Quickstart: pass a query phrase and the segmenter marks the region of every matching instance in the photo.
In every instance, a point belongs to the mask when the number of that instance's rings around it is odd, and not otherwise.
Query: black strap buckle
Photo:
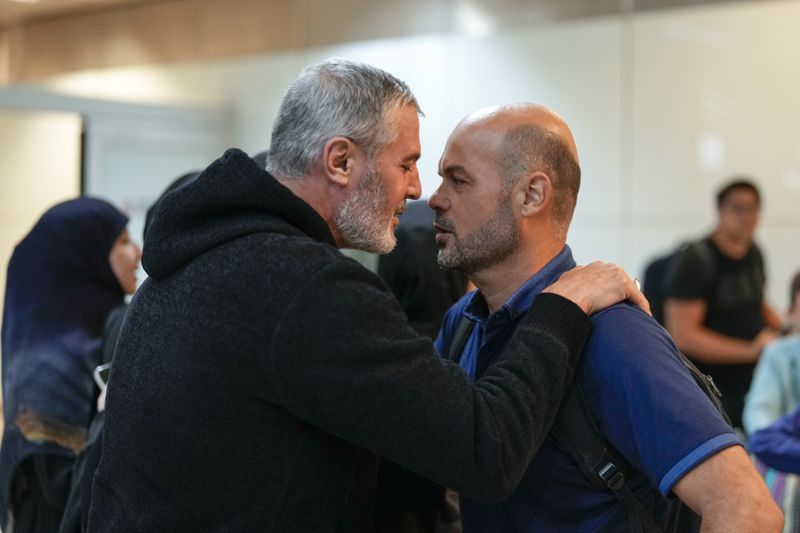
[[[608,488],[614,491],[620,490],[623,486],[625,482],[625,474],[612,462],[608,462],[600,467],[597,471],[599,477],[601,478]]]

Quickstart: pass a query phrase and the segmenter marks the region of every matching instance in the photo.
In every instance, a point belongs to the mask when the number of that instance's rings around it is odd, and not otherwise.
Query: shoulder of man
[[[751,252],[752,261],[757,264],[759,268],[763,271],[765,266],[765,261],[763,253],[760,247],[754,241]]]
[[[305,281],[313,281],[314,274],[334,265],[340,268],[357,272],[371,279],[379,276],[354,259],[346,256],[341,251],[330,244],[313,239],[304,234],[280,234],[263,232],[250,235],[247,242],[240,243],[246,251],[239,254],[237,260],[248,270],[254,270],[262,274],[287,276],[286,281],[292,278],[299,278]]]
[[[618,303],[592,315],[592,320],[594,327],[584,350],[584,366],[591,369],[591,375],[600,379],[603,384],[622,379],[623,374],[629,374],[635,377],[636,373],[649,372],[647,363],[642,364],[641,359],[673,357],[678,361],[678,349],[664,328],[639,308],[629,303]]]
[[[388,288],[378,276],[357,261],[345,256],[337,248],[302,235],[286,235],[263,232],[252,234],[217,250],[215,258],[209,258],[207,265],[199,264],[179,282],[190,289],[207,276],[207,272],[214,268],[217,273],[213,291],[236,303],[237,317],[248,317],[258,323],[283,324],[287,321],[301,321],[297,326],[308,325],[302,319],[311,307],[341,309],[349,305],[366,305],[365,299],[394,300]],[[230,308],[221,306],[216,313],[230,314]],[[268,334],[271,328],[263,332]]]
[[[716,450],[739,442],[707,396],[697,385],[680,358],[678,350],[668,333],[649,316],[630,304],[619,304],[593,315],[594,329],[586,345],[583,366],[579,374],[588,402],[607,438],[628,461],[665,495],[679,478]],[[653,413],[658,413],[658,422],[653,421]]]

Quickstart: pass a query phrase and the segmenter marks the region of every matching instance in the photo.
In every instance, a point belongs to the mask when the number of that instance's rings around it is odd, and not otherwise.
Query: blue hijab
[[[32,454],[54,454],[67,457],[73,456],[82,446],[94,407],[95,393],[92,372],[101,357],[101,338],[104,321],[111,310],[123,302],[124,292],[110,266],[109,253],[115,241],[127,224],[127,217],[103,200],[83,197],[58,204],[46,211],[27,236],[16,246],[8,266],[2,330],[2,366],[5,426],[0,454],[0,513],[5,517],[11,481],[16,465]]]

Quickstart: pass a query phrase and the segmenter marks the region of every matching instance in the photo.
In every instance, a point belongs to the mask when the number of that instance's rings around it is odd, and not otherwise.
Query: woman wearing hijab
[[[102,432],[104,425],[104,404],[106,389],[104,386],[98,404],[98,410],[89,427],[86,442],[75,462],[69,495],[65,507],[58,533],[80,533],[88,530],[88,516],[91,500],[91,491],[93,476],[101,457],[102,447]],[[105,323],[102,344],[102,363],[111,364],[113,357],[113,353],[127,309],[128,303],[115,308],[108,317]],[[172,182],[155,202],[146,210],[143,232],[145,236],[159,201],[168,193],[194,180],[199,173],[195,171],[184,174]]]
[[[127,217],[107,202],[92,198],[80,198],[56,205],[47,211],[15,249],[8,266],[2,335],[3,382],[5,429],[0,450],[0,520],[3,530],[19,533],[56,531],[69,490],[72,464],[86,437],[86,431],[94,412],[97,389],[93,385],[92,371],[101,359],[101,339],[104,322],[110,311],[122,303],[125,293],[132,293],[136,287],[136,270],[141,253],[137,245],[130,240],[126,229]]]

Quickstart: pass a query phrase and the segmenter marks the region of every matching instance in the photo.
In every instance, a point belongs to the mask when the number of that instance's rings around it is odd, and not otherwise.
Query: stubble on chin
[[[521,236],[519,230],[514,221],[510,206],[502,202],[485,224],[478,227],[473,233],[462,238],[458,238],[452,226],[441,225],[450,232],[448,242],[439,245],[439,250],[437,256],[437,262],[440,268],[457,270],[465,274],[470,275],[492,266],[508,258],[518,247]]]
[[[384,215],[386,199],[386,193],[379,176],[372,168],[362,179],[362,183],[344,202],[334,217],[335,224],[345,247],[365,251],[371,253],[386,254],[392,251],[396,244],[393,221],[394,209],[388,216]]]
[[[448,249],[447,244],[439,244],[437,255],[437,263],[440,269],[444,269],[446,270],[451,269],[460,270],[460,258],[452,257],[456,254],[456,250]]]

